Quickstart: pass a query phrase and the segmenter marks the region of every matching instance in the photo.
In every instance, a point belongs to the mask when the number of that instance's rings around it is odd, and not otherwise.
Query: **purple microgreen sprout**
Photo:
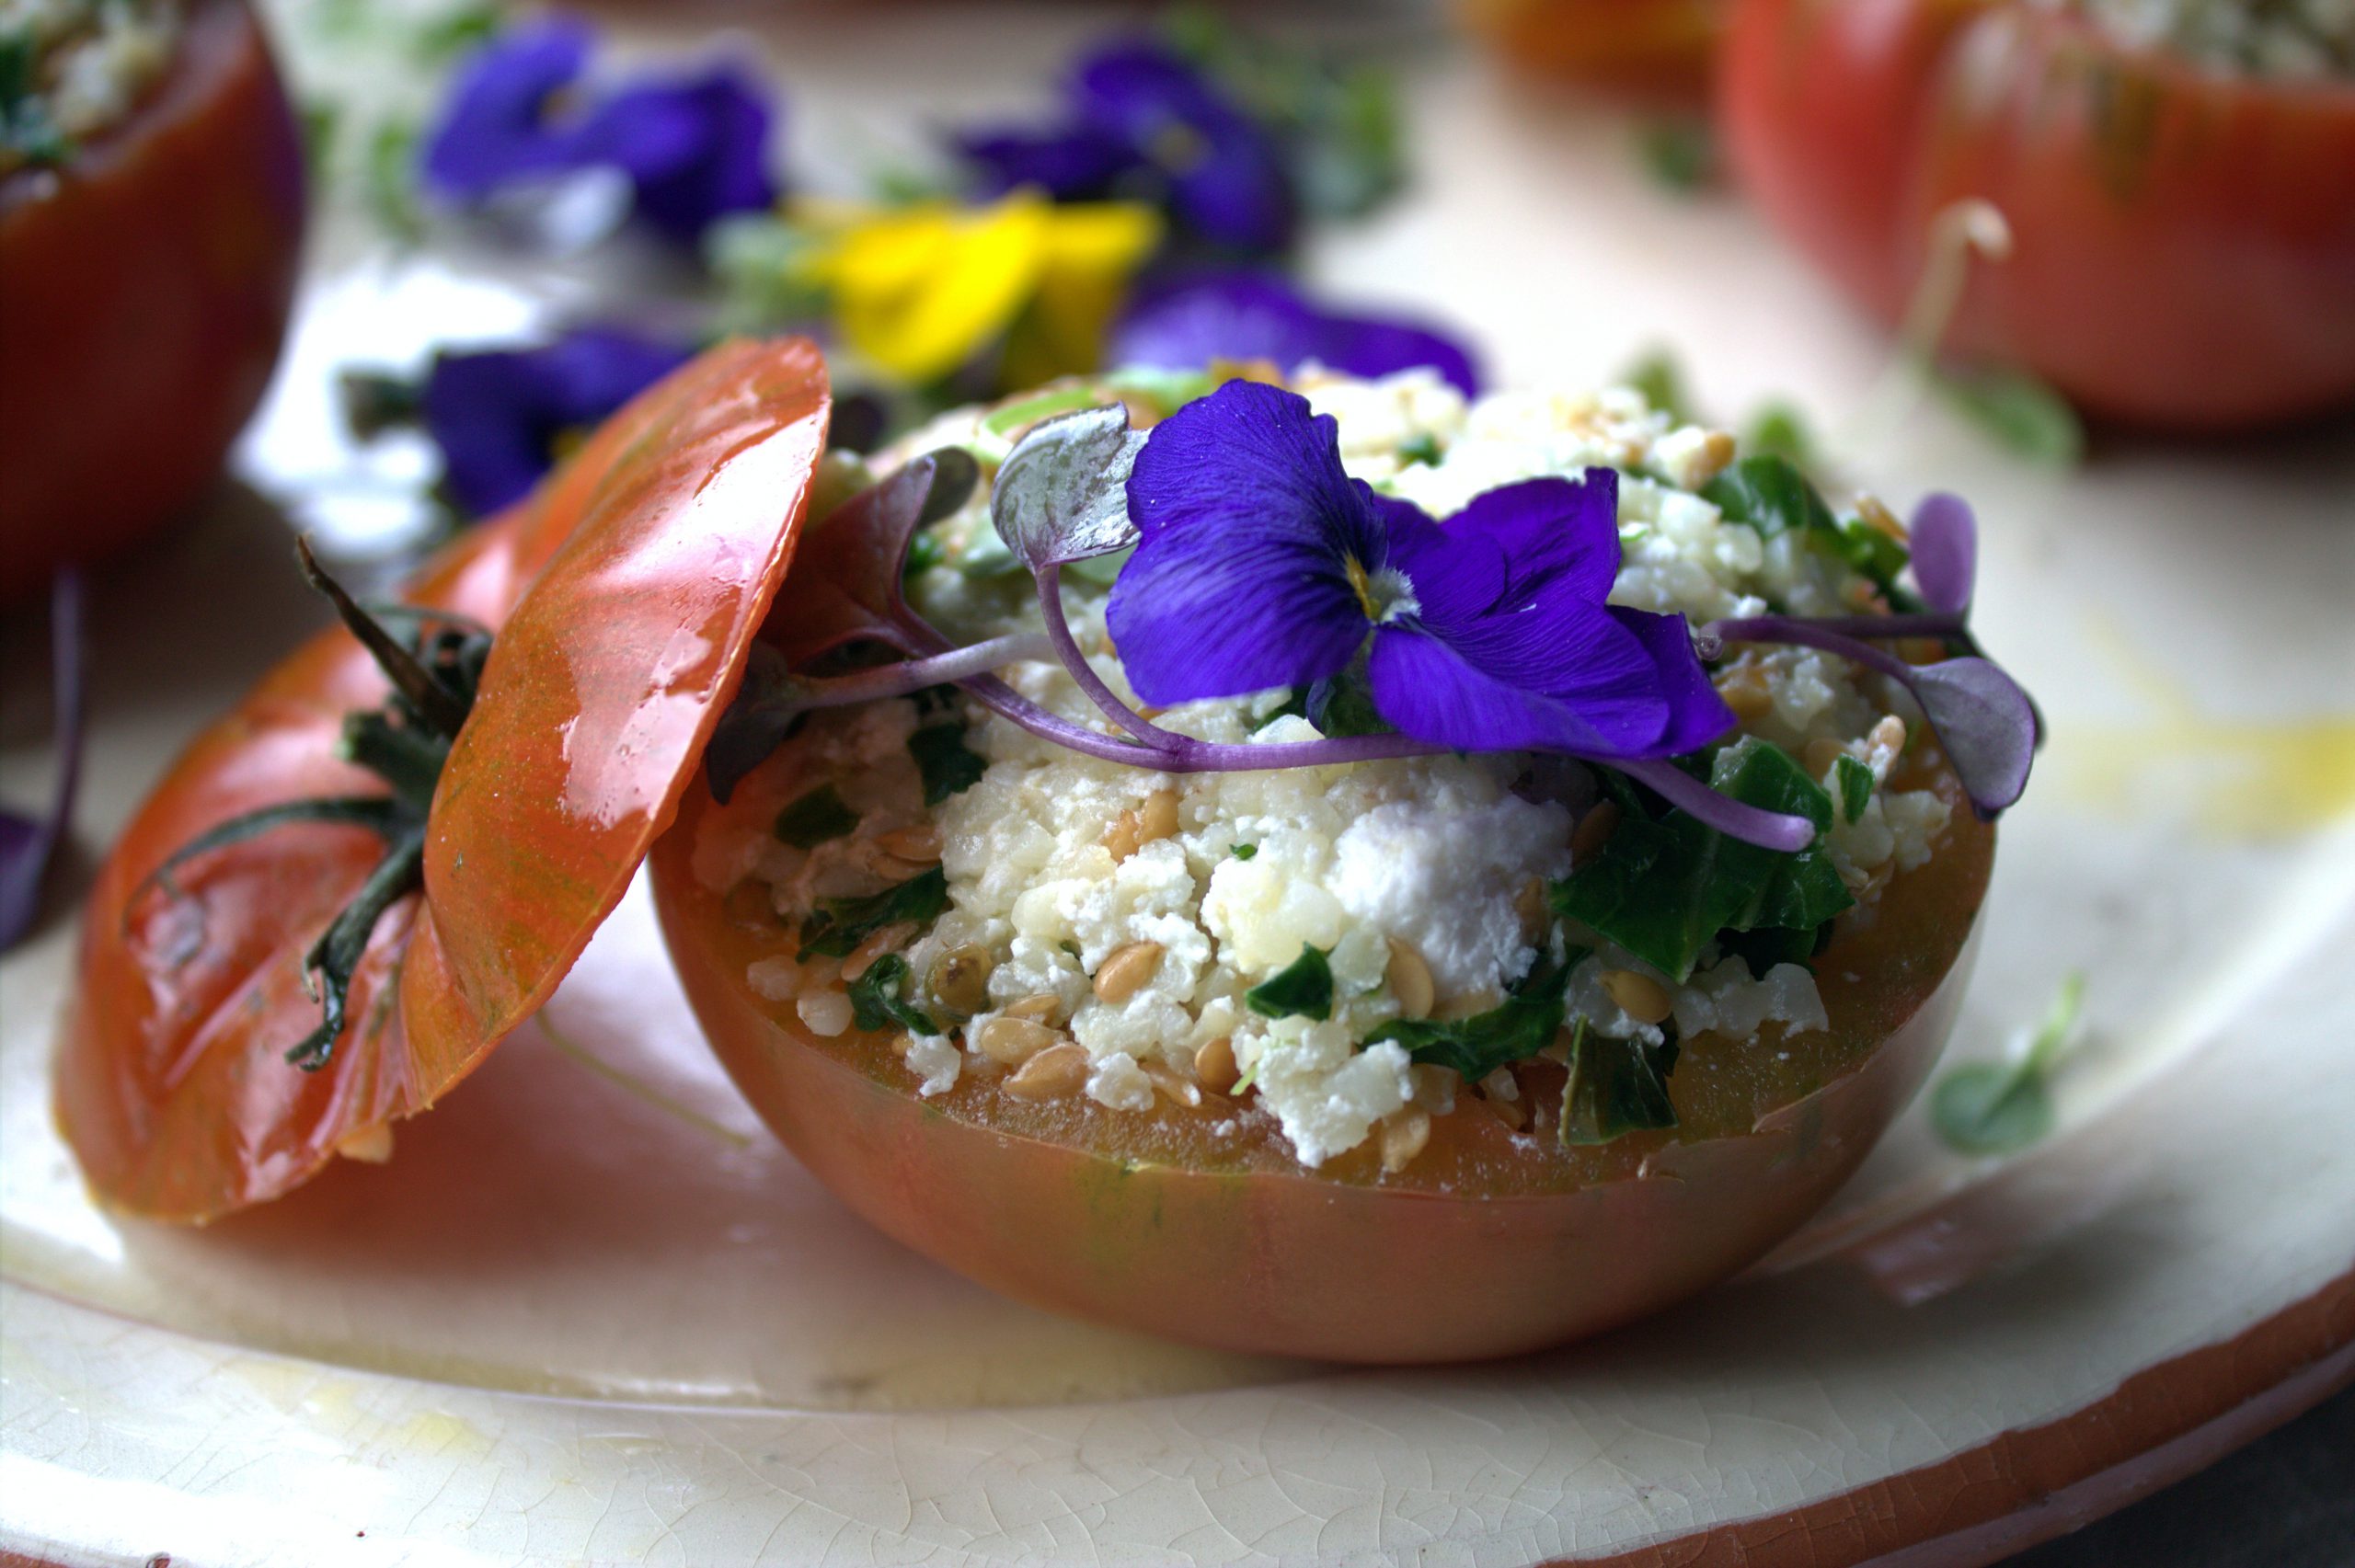
[[[49,809],[38,822],[12,811],[0,810],[0,952],[14,946],[33,930],[46,877],[69,826],[78,786],[84,738],[85,681],[85,614],[83,580],[77,569],[69,567],[59,572],[52,583],[51,615],[54,731],[57,753],[57,777]]]
[[[1924,606],[1935,614],[1957,617],[1966,614],[1973,595],[1977,552],[1975,519],[1967,502],[1950,493],[1935,493],[1924,498],[1913,514],[1910,530],[1911,564],[1916,587]]]
[[[1815,647],[1871,669],[1903,685],[1918,703],[1976,809],[1990,817],[2016,802],[2024,791],[2039,733],[2034,708],[2019,685],[1990,660],[1975,656],[1948,658],[1931,665],[1913,666],[1883,649],[1816,622],[1788,616],[1764,616],[1718,621],[1706,628],[1706,635],[1723,642],[1773,642]]]
[[[1147,435],[1131,429],[1126,406],[1115,403],[1049,418],[1030,429],[1001,465],[991,498],[992,523],[1011,552],[1036,574],[1068,563],[1128,548],[1139,538],[1125,504],[1125,486]]]

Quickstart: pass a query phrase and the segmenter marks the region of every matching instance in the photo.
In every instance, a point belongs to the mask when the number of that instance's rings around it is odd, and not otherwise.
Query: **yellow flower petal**
[[[987,208],[967,211],[935,203],[902,210],[851,225],[819,263],[833,295],[837,324],[849,346],[892,376],[921,385],[946,375],[997,340],[1037,291],[1045,263],[1051,207],[1035,193],[1018,192]]]
[[[1002,380],[1010,387],[1036,385],[1058,376],[1098,369],[1105,330],[1126,293],[1131,279],[1160,243],[1164,225],[1156,211],[1137,203],[1107,202],[1066,205],[1053,209],[1046,232],[1037,297],[1008,337]]]

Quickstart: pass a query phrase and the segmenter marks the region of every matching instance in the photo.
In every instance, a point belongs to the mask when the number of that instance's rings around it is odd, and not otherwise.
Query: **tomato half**
[[[1724,0],[1460,0],[1459,10],[1469,29],[1486,38],[1499,59],[1512,66],[1586,85],[1660,97],[1694,97],[1705,91],[1723,22]]]
[[[181,757],[122,833],[93,886],[57,1068],[56,1113],[95,1192],[109,1207],[154,1218],[198,1221],[280,1195],[447,1090],[550,992],[624,888],[693,768],[788,560],[824,441],[830,405],[822,361],[809,342],[723,345],[641,395],[516,511],[457,541],[411,585],[410,601],[458,612],[500,628],[474,708],[438,780],[424,854],[424,889],[381,918],[350,990],[350,1024],[325,1069],[305,1073],[282,1058],[321,1016],[304,988],[304,953],[370,875],[383,846],[350,826],[291,825],[196,856],[159,887],[152,875],[179,848],[226,819],[281,801],[372,791],[375,782],[337,755],[345,715],[383,703],[386,683],[350,633],[324,632],[269,675]]]
[[[192,0],[164,81],[121,122],[77,148],[60,169],[23,168],[0,184],[0,601],[18,597],[67,561],[93,559],[126,547],[183,509],[219,469],[224,452],[264,391],[281,344],[296,278],[304,217],[301,140],[263,36],[243,0]]]
[[[851,1207],[896,1239],[995,1290],[1056,1310],[1234,1350],[1371,1362],[1425,1362],[1491,1356],[1551,1345],[1636,1318],[1731,1274],[1794,1228],[1850,1173],[1926,1074],[1952,1024],[1965,978],[1967,944],[1991,869],[1993,838],[1942,776],[1927,779],[1956,805],[1952,832],[1930,863],[1892,881],[1867,918],[1848,917],[1816,967],[1831,1029],[1790,1036],[1772,1049],[1693,1036],[1670,1082],[1681,1127],[1578,1149],[1522,1137],[1468,1109],[1433,1119],[1430,1141],[1407,1169],[1386,1176],[1371,1144],[1304,1172],[1269,1117],[1235,1118],[1236,1103],[1212,1095],[1196,1111],[1164,1103],[1151,1115],[1107,1113],[1077,1100],[1019,1102],[973,1072],[934,1099],[920,1099],[890,1034],[815,1038],[787,1002],[764,1001],[747,983],[748,965],[794,948],[785,929],[739,919],[693,869],[697,831],[707,820],[758,821],[766,806],[747,788],[723,807],[698,787],[651,854],[651,883],[671,954],[700,1022],[734,1081],[778,1137]]]
[[[2273,81],[2206,70],[2161,52],[2125,49],[2064,10],[2010,0],[1735,0],[1720,76],[1720,116],[1733,168],[1763,212],[1861,305],[1885,322],[1897,322],[1921,274],[1931,220],[1953,200],[1981,197],[2005,214],[2016,242],[2009,260],[1976,265],[1948,345],[1966,356],[2026,366],[2094,413],[2165,428],[2223,429],[2320,412],[2355,398],[2355,83]]]

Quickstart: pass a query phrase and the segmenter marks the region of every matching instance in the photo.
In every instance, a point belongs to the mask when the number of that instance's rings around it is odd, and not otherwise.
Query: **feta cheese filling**
[[[1018,1098],[1076,1095],[1115,1116],[1231,1093],[1240,1113],[1273,1116],[1303,1166],[1315,1167],[1380,1135],[1385,1167],[1409,1161],[1419,1142],[1396,1129],[1455,1104],[1462,1083],[1374,1034],[1402,1020],[1462,1020],[1497,1009],[1540,963],[1568,963],[1568,1014],[1608,1037],[1648,1043],[1706,1033],[1743,1043],[1828,1024],[1809,968],[1706,949],[1683,981],[1552,914],[1546,889],[1580,862],[1582,829],[1609,816],[1591,770],[1563,757],[1440,755],[1310,768],[1171,776],[1078,755],[947,692],[811,714],[801,734],[741,786],[753,804],[707,826],[696,847],[696,875],[713,891],[761,899],[791,931],[823,899],[865,898],[936,874],[939,896],[925,919],[881,924],[848,953],[758,959],[746,981],[820,1036],[841,1034],[882,960],[938,1032],[907,1026],[904,1058],[916,1093],[943,1094],[974,1073]],[[1589,395],[1506,393],[1470,402],[1428,372],[1363,382],[1310,372],[1292,383],[1318,411],[1335,416],[1349,472],[1442,518],[1493,486],[1605,464],[1621,471],[1619,603],[1706,620],[1768,612],[1850,613],[1871,606],[1874,586],[1839,558],[1788,532],[1765,540],[1697,492],[1736,455],[1725,433],[1677,424],[1626,388]],[[1946,795],[1890,784],[1912,733],[1908,699],[1883,678],[1808,648],[1743,649],[1715,677],[1745,731],[1785,749],[1839,801],[1870,780],[1859,810],[1836,812],[1826,847],[1842,881],[1861,902],[1933,853],[1949,820]],[[990,524],[985,486],[962,510],[935,525],[909,589],[915,608],[951,636],[971,641],[1038,627],[1036,604]],[[1317,737],[1284,691],[1182,705],[1154,715],[1160,726],[1209,741],[1269,743]],[[1087,561],[1065,575],[1074,635],[1104,681],[1130,695],[1103,623],[1112,572]],[[961,443],[991,467],[1011,446],[982,409],[949,414],[901,444],[903,455]],[[1021,693],[1075,724],[1105,723],[1061,665],[1030,662],[1004,672]],[[1330,984],[1328,1006],[1271,1017],[1249,994],[1314,956]],[[796,844],[767,822],[831,789],[842,830]],[[1512,1099],[1510,1070],[1482,1087],[1492,1103]]]

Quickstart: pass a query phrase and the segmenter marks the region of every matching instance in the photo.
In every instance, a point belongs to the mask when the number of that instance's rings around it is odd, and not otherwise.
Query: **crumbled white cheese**
[[[1502,793],[1482,803],[1453,794],[1385,803],[1359,817],[1337,841],[1331,892],[1343,911],[1385,935],[1411,944],[1428,966],[1442,995],[1497,991],[1525,970],[1534,955],[1508,894],[1531,880],[1563,876],[1569,868],[1570,814],[1559,805],[1528,801]]]

